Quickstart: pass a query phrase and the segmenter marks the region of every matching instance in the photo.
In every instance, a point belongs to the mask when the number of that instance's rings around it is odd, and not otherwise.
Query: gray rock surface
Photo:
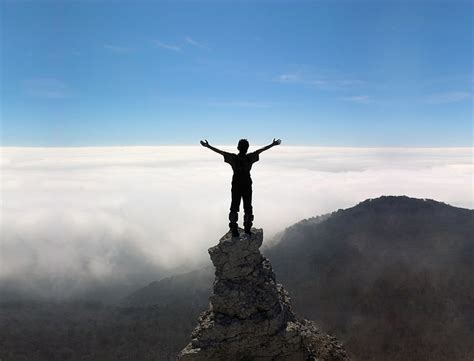
[[[247,235],[240,229],[240,237],[232,237],[230,232],[223,236],[217,245],[209,249],[211,259],[216,269],[215,278],[209,309],[202,313],[199,318],[198,325],[192,333],[192,340],[178,355],[179,361],[212,360],[287,360],[291,361],[318,360],[348,360],[342,345],[334,338],[323,333],[310,321],[297,319],[292,311],[288,294],[281,285],[276,283],[274,274],[269,261],[258,251],[263,241],[263,229],[252,229],[252,235]]]

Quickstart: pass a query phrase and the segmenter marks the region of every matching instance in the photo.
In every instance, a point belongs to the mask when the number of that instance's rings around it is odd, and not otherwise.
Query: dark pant
[[[252,197],[252,184],[232,184],[231,193],[231,200],[232,198],[230,210],[232,212],[239,212],[241,198],[243,201],[243,207],[245,213],[252,214],[252,207],[251,203]]]
[[[252,225],[253,217],[253,211],[251,202],[252,198],[252,187],[251,183],[242,183],[232,182],[231,197],[232,198],[229,217],[230,222],[228,226],[232,229],[237,229],[237,223],[238,217],[237,213],[239,212],[241,199],[243,200],[244,216],[244,228],[249,231]]]

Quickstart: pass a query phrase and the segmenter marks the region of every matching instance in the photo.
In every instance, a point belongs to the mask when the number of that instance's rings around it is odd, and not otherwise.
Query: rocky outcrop
[[[209,249],[211,259],[216,269],[215,278],[209,309],[201,314],[198,325],[192,333],[192,340],[181,352],[178,357],[179,361],[198,360],[302,360],[347,360],[346,354],[340,343],[334,338],[323,333],[310,321],[297,319],[292,311],[288,294],[281,285],[277,284],[269,261],[260,253],[259,249],[263,241],[263,231],[259,229],[252,229],[252,235],[247,235],[240,229],[240,237],[232,237],[230,233],[224,235],[216,246]]]

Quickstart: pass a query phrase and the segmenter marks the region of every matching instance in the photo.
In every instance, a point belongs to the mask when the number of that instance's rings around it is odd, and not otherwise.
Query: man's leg
[[[231,204],[229,216],[229,227],[232,232],[232,235],[235,237],[239,235],[238,230],[238,223],[237,225],[238,217],[238,212],[240,207],[240,203],[241,195],[240,187],[232,185],[231,194]]]
[[[254,218],[252,204],[251,205],[252,197],[252,189],[251,185],[247,185],[249,186],[246,186],[242,193],[243,198],[244,214],[244,227],[245,231],[247,234],[251,234],[251,226],[252,228]]]

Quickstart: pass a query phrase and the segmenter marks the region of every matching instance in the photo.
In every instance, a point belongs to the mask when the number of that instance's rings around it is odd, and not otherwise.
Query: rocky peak
[[[320,332],[312,322],[298,319],[292,311],[288,294],[281,285],[276,283],[274,274],[269,261],[261,254],[259,249],[263,241],[263,229],[252,229],[252,235],[247,235],[240,229],[240,237],[232,237],[230,232],[223,236],[217,245],[209,249],[211,259],[216,269],[215,278],[209,309],[201,314],[198,325],[192,334],[192,340],[181,352],[177,358],[182,361],[195,360],[302,360],[347,360],[346,353],[336,339]]]

